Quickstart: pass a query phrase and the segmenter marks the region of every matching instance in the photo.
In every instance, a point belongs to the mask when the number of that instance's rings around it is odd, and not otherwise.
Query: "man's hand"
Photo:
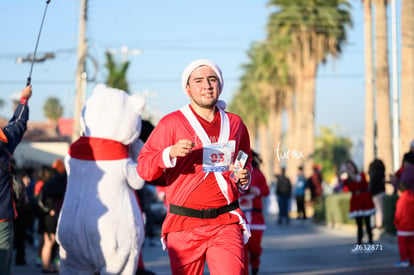
[[[188,155],[192,152],[192,148],[196,145],[190,140],[186,139],[181,139],[183,140],[179,140],[176,144],[175,143],[172,147],[170,151],[170,158],[183,157],[187,156]]]
[[[26,86],[21,92],[21,97],[24,97],[29,99],[31,97],[32,93],[32,86],[30,85]]]
[[[249,183],[250,177],[250,172],[249,170],[244,168],[245,169],[241,169],[235,174],[236,180],[237,183],[238,181],[239,186],[242,188]]]
[[[247,168],[239,169],[236,174],[236,172],[233,164],[230,164],[229,169],[232,173],[234,176],[233,180],[237,183],[242,187],[249,183],[250,177],[250,172]]]

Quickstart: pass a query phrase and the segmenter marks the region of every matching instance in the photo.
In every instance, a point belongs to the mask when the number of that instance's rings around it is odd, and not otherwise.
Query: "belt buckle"
[[[209,208],[211,209],[204,209],[202,213],[202,218],[216,218],[218,215],[218,210],[214,208]]]

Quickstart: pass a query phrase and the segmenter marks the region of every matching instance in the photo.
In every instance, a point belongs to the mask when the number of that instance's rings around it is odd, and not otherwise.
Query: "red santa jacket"
[[[239,199],[240,206],[245,213],[248,221],[250,225],[250,230],[260,230],[262,231],[266,229],[265,220],[263,214],[263,210],[262,199],[269,195],[269,188],[266,181],[265,177],[260,170],[256,168],[252,168],[251,173],[251,185],[249,191],[241,195]]]
[[[228,204],[224,192],[231,202],[238,200],[239,192],[237,185],[231,180],[229,171],[221,172],[227,183],[226,190],[220,190],[213,173],[203,172],[203,145],[190,123],[181,111],[176,111],[161,119],[144,145],[138,158],[137,172],[142,178],[148,181],[153,181],[165,173],[166,183],[166,205],[173,204],[195,209],[218,208]],[[228,213],[223,214],[213,219],[204,219],[175,215],[168,212],[162,227],[162,235],[173,232],[206,225],[213,225],[239,223],[240,217],[245,218],[243,212],[238,208],[239,216]],[[249,153],[250,157],[247,166],[250,170],[251,165],[250,142],[247,129],[239,116],[226,112],[229,122],[229,141],[235,140],[235,152],[242,150]],[[182,139],[192,140],[195,145],[191,154],[184,158],[177,158],[173,164],[170,160],[167,149]],[[205,130],[212,143],[218,141],[218,136],[210,134],[217,129],[220,134],[221,117],[217,111],[216,116],[212,123],[211,128]],[[203,120],[195,114],[198,120]]]
[[[407,235],[414,235],[414,194],[411,190],[407,189],[401,194],[396,204],[396,208],[394,220],[394,223],[400,236]]]
[[[361,172],[358,176],[358,180],[353,180],[349,179],[344,182],[349,189],[352,193],[350,204],[350,208],[349,217],[352,218],[364,216],[369,216],[375,214],[375,207],[373,202],[371,193],[369,191],[368,184],[366,178],[365,173]]]

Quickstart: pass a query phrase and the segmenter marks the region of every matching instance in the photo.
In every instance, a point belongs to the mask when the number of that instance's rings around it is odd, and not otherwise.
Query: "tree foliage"
[[[115,62],[111,53],[107,52],[106,53],[106,59],[107,61],[105,65],[108,71],[108,75],[107,77],[106,84],[110,87],[119,89],[129,93],[129,87],[128,82],[126,77],[128,68],[129,68],[129,61],[123,62],[119,64]]]
[[[272,10],[268,20],[267,29],[267,38],[263,41],[253,43],[248,53],[249,63],[243,66],[244,72],[241,78],[241,84],[238,92],[230,105],[231,111],[236,110],[248,124],[257,123],[266,123],[273,139],[279,135],[280,128],[277,123],[279,116],[286,114],[287,121],[286,136],[292,148],[303,148],[304,152],[307,157],[304,165],[306,171],[316,160],[311,158],[315,153],[315,132],[314,128],[315,108],[315,81],[319,65],[324,63],[328,56],[337,57],[341,52],[346,40],[346,29],[352,25],[349,0],[269,0],[268,5]]]
[[[50,120],[56,122],[63,114],[63,107],[60,103],[58,98],[54,97],[48,97],[43,107],[44,116]]]
[[[315,138],[315,153],[314,157],[316,163],[322,164],[322,172],[325,179],[329,179],[336,175],[338,169],[342,163],[349,159],[351,154],[352,142],[349,138],[345,137],[337,136],[333,128],[325,127],[320,127],[321,134]]]

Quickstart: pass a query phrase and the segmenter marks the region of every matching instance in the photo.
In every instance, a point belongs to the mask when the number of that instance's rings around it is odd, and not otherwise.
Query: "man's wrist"
[[[27,97],[22,96],[20,100],[20,103],[23,104],[27,105],[28,103],[29,98]]]

